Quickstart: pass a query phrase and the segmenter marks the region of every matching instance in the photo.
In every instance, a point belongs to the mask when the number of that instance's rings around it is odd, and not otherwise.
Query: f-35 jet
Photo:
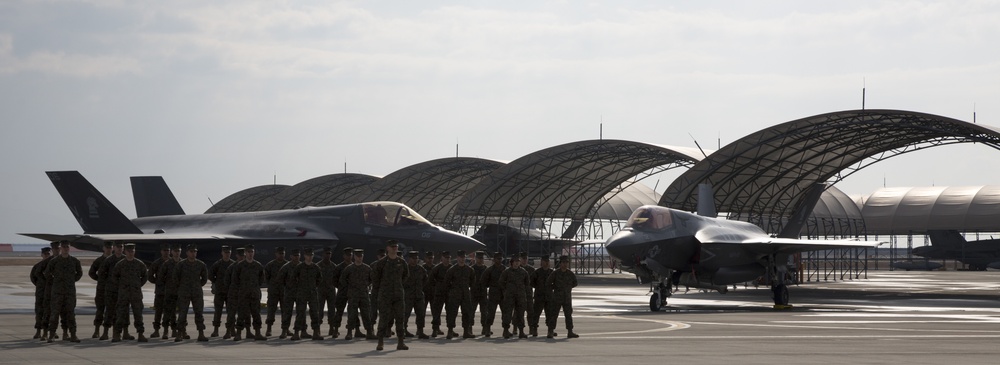
[[[384,247],[386,239],[399,240],[402,251],[475,251],[485,248],[483,244],[467,236],[452,232],[432,224],[411,208],[396,202],[371,202],[356,204],[257,212],[186,215],[150,215],[130,220],[77,171],[46,172],[83,230],[83,234],[22,233],[21,235],[51,241],[67,240],[76,248],[100,252],[105,241],[119,241],[136,243],[137,256],[147,261],[158,257],[161,244],[197,244],[200,258],[209,262],[221,257],[221,246],[241,247],[253,243],[259,257],[265,257],[279,246],[341,249],[347,247],[364,249],[368,261],[374,260],[376,250]]]

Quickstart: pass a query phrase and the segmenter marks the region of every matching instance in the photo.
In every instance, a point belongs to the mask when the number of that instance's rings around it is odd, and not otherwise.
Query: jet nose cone
[[[468,236],[450,231],[444,231],[446,234],[446,238],[448,245],[448,251],[454,252],[459,250],[463,250],[469,253],[485,249],[485,245],[482,243]]]
[[[620,260],[624,257],[628,255],[627,249],[630,244],[634,241],[632,233],[627,231],[621,231],[616,233],[605,241],[605,248],[609,255],[616,259]]]

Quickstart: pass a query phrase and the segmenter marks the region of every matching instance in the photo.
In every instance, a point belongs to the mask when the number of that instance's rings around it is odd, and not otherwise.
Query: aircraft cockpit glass
[[[636,210],[629,218],[626,224],[627,228],[646,231],[665,230],[673,226],[671,211],[667,208],[656,206],[644,206]]]
[[[431,223],[414,210],[404,205],[391,202],[377,202],[362,204],[364,215],[365,224],[387,227],[410,227],[431,225]]]

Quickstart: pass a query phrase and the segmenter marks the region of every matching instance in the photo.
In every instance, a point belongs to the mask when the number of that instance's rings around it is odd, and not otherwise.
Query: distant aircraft
[[[623,270],[634,272],[641,283],[657,284],[650,301],[650,311],[658,311],[664,306],[673,286],[677,285],[716,290],[724,294],[728,285],[746,282],[765,275],[771,279],[774,303],[778,306],[788,306],[788,291],[785,280],[789,255],[801,252],[832,249],[877,247],[881,242],[850,240],[804,240],[769,236],[759,227],[749,223],[709,217],[659,206],[647,205],[639,208],[632,213],[623,230],[616,233],[606,241],[606,251],[620,263]],[[790,230],[796,232],[800,226]]]
[[[983,271],[990,267],[1000,267],[1000,239],[981,240],[969,242],[956,230],[929,230],[928,234],[932,245],[914,248],[912,254],[930,259],[941,259],[956,260],[968,265],[969,270]]]
[[[917,260],[899,261],[893,262],[890,266],[896,269],[900,269],[908,271],[913,270],[930,271],[939,269],[945,265],[937,262],[931,262],[926,259],[922,261]]]
[[[148,214],[143,217],[129,220],[107,199],[77,171],[46,172],[50,179],[83,229],[83,234],[20,233],[25,236],[51,241],[69,240],[75,248],[100,252],[104,241],[136,242],[137,256],[147,261],[158,257],[160,243],[197,244],[199,248],[199,259],[213,261],[221,256],[221,246],[227,244],[235,248],[250,244],[255,245],[258,256],[270,259],[270,255],[277,246],[319,248],[329,246],[336,250],[346,247],[361,248],[366,250],[366,260],[373,260],[377,249],[384,248],[384,242],[390,238],[400,241],[401,251],[448,251],[465,250],[471,252],[485,248],[483,244],[469,237],[435,226],[409,207],[395,202],[373,202],[345,205],[256,212],[185,215],[164,215]],[[163,201],[153,198],[152,204]],[[168,211],[178,212],[179,206]],[[164,184],[156,190],[166,189]]]

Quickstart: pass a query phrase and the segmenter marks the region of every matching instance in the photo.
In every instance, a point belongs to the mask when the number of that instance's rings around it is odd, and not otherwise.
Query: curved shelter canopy
[[[605,198],[605,202],[597,207],[596,211],[592,212],[591,219],[626,221],[635,210],[644,205],[654,205],[659,201],[660,195],[647,185],[640,183],[636,184],[632,184],[619,192],[615,191],[610,192]]]
[[[456,213],[464,220],[458,224],[479,224],[467,221],[471,217],[498,217],[505,220],[514,217],[537,218],[568,218],[579,221],[588,218],[591,209],[607,194],[646,171],[659,169],[657,172],[680,166],[690,166],[702,156],[696,149],[664,146],[621,140],[588,140],[561,145],[534,152],[497,169],[466,194],[457,207]]]
[[[709,183],[715,188],[715,201],[718,211],[761,217],[786,217],[794,211],[807,189],[814,184],[827,182],[834,183],[871,164],[890,157],[924,148],[955,143],[979,142],[995,149],[1000,149],[1000,130],[993,127],[969,123],[950,118],[917,112],[893,110],[853,110],[818,115],[780,124],[746,136],[722,148],[688,170],[672,183],[661,198],[660,205],[689,210],[696,210],[698,184]],[[754,222],[775,233],[780,227],[769,226],[763,222]]]
[[[439,159],[412,165],[389,174],[370,185],[372,191],[365,201],[394,201],[402,203],[414,209],[433,223],[443,225],[447,223],[460,199],[482,179],[505,163],[486,159],[457,157]]]
[[[246,189],[232,194],[216,203],[205,212],[206,214],[217,213],[249,212],[254,211],[268,210],[268,206],[264,202],[269,198],[281,192],[290,186],[286,185],[264,185]]]
[[[924,233],[928,230],[950,230],[992,232],[1000,232],[1000,186],[967,186],[965,187],[903,187],[879,189],[863,201],[862,212],[865,218],[867,233],[872,234],[897,234]]]
[[[268,210],[293,209],[297,207],[314,206],[325,206],[356,203],[361,202],[371,193],[370,185],[380,178],[364,174],[344,173],[338,173],[318,177],[298,183],[267,199]]]

